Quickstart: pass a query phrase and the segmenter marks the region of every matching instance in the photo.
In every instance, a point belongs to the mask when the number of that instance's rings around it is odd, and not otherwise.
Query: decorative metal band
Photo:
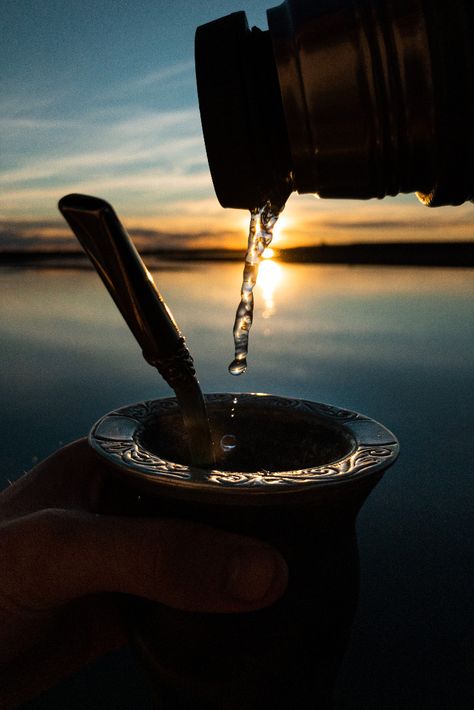
[[[157,368],[160,374],[171,387],[173,389],[182,382],[195,377],[195,371],[193,359],[185,343],[185,338],[181,336],[175,353],[170,356],[165,358],[148,357],[146,353],[143,354],[149,364]]]
[[[100,445],[102,450],[107,453],[114,462],[130,467],[141,470],[145,469],[147,473],[152,473],[159,474],[173,480],[189,480],[192,478],[190,470],[188,466],[167,461],[147,451],[142,447],[134,442],[124,441],[102,440]]]
[[[314,485],[317,480],[333,480],[350,475],[354,476],[376,466],[387,464],[387,459],[395,457],[398,450],[398,445],[394,444],[378,448],[358,447],[354,453],[338,462],[328,466],[276,473],[268,472],[247,473],[243,472],[212,472],[208,480],[223,486],[264,487],[269,486],[273,487],[278,486],[292,487],[296,485]]]
[[[320,403],[268,395],[244,394],[212,394],[205,396],[206,402],[225,405],[233,403],[237,398],[240,404],[251,404],[253,410],[273,408],[293,410],[300,413],[311,414],[346,432],[354,441],[353,449],[339,460],[315,467],[280,472],[262,471],[250,472],[211,470],[198,470],[190,466],[169,461],[146,449],[141,442],[141,434],[149,421],[167,413],[179,412],[176,400],[172,398],[142,402],[122,408],[105,416],[93,427],[89,439],[93,448],[114,464],[150,478],[155,476],[164,483],[191,482],[204,486],[259,490],[310,486],[367,475],[386,468],[396,460],[399,448],[397,440],[387,429],[370,419],[355,412]]]

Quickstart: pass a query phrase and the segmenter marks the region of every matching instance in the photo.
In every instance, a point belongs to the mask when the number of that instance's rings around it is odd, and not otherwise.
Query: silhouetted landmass
[[[334,244],[291,248],[276,250],[278,259],[283,262],[361,265],[439,266],[460,267],[474,267],[474,242],[393,242],[386,243]],[[75,251],[55,252],[33,251],[0,251],[0,264],[9,265],[43,266],[51,268],[90,268],[90,263],[83,253]],[[202,249],[172,250],[158,249],[151,251],[143,251],[142,255],[147,264],[152,266],[161,262],[178,261],[182,262],[207,261],[243,261],[244,250],[229,250]]]
[[[447,243],[441,242],[425,242],[409,243],[401,242],[399,243],[367,243],[344,245],[322,245],[314,247],[299,247],[285,250],[283,260],[293,262],[306,262],[352,264],[434,266],[474,267],[474,242],[457,242]]]

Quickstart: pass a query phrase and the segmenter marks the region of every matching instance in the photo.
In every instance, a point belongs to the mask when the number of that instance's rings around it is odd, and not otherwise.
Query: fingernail
[[[288,571],[286,563],[280,554],[271,548],[255,546],[250,546],[238,549],[229,562],[226,588],[228,593],[235,598],[247,603],[262,601],[267,598],[276,599],[282,594],[286,586],[288,577]]]

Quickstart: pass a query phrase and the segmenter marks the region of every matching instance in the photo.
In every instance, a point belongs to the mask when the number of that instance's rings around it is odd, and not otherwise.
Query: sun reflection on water
[[[257,285],[263,299],[263,305],[264,309],[261,316],[265,319],[269,319],[276,312],[275,303],[275,294],[280,287],[283,280],[283,269],[282,265],[274,261],[270,258],[267,258],[260,263]]]

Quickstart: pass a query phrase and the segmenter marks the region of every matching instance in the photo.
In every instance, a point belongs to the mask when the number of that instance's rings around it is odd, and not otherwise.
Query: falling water
[[[264,206],[251,211],[247,253],[246,253],[241,292],[241,299],[236,313],[233,332],[235,352],[235,358],[229,366],[229,372],[234,375],[243,374],[247,368],[247,360],[249,332],[253,322],[254,302],[253,290],[257,280],[258,271],[264,250],[269,246],[272,240],[274,226],[283,207],[277,208],[268,201]]]

